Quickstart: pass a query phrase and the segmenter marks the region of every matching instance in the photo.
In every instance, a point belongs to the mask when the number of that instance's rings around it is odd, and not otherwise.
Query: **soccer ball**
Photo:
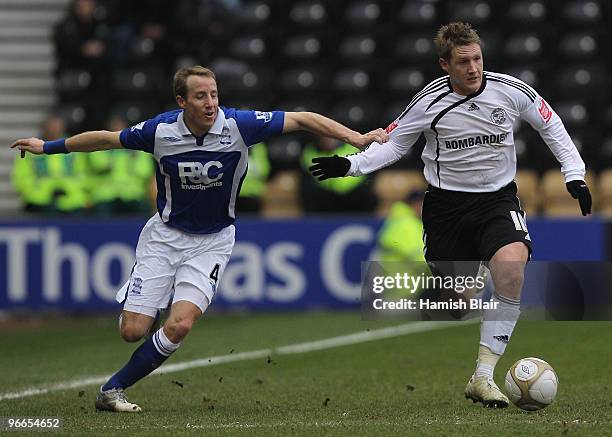
[[[511,366],[505,377],[505,386],[508,397],[516,406],[524,410],[531,411],[541,410],[553,402],[556,396],[558,385],[558,378],[553,368],[544,360],[537,358],[530,357],[521,359]]]

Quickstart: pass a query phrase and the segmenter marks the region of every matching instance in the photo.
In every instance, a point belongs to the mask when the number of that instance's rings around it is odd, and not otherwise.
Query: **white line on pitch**
[[[310,352],[383,339],[463,325],[479,321],[476,319],[472,319],[465,322],[417,322],[329,338],[321,340],[307,342],[273,348],[262,349],[245,352],[193,360],[180,363],[165,365],[151,374],[164,374],[173,373],[189,369],[262,358],[273,355],[283,355]],[[0,393],[0,401],[45,394],[58,391],[102,384],[108,380],[111,375],[105,375],[60,382],[42,387],[35,387],[16,392]]]

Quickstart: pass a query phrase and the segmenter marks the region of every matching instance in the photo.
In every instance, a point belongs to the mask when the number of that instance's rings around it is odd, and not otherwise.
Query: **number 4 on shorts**
[[[210,279],[214,280],[215,284],[218,282],[218,278],[220,266],[220,264],[216,263],[209,275]]]
[[[528,232],[523,216],[519,213],[515,211],[510,211],[510,215],[514,223],[516,230],[525,232],[529,233]]]

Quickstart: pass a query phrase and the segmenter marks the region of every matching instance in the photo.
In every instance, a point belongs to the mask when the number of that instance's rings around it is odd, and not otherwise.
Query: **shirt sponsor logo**
[[[545,123],[548,123],[552,117],[552,111],[543,98],[540,98],[540,104],[538,110],[541,116]]]
[[[180,142],[181,140],[181,139],[176,137],[170,136],[164,136],[166,137],[162,137],[162,139],[168,142]]]
[[[493,110],[491,114],[491,119],[495,124],[500,125],[504,123],[506,121],[507,117],[506,113],[503,109],[498,107]]]
[[[224,184],[220,180],[223,176],[223,172],[219,172],[215,177],[210,178],[209,173],[211,168],[221,169],[223,164],[219,161],[210,161],[205,164],[198,162],[178,162],[179,175],[181,182],[181,188],[188,190],[204,190],[215,187],[220,187]]]
[[[387,126],[385,130],[387,134],[390,134],[399,124],[399,120],[397,119]]]
[[[272,113],[270,112],[255,111],[255,113],[256,119],[265,121],[264,122],[264,123],[268,123],[272,118]]]
[[[446,149],[451,149],[455,150],[468,148],[481,145],[500,145],[504,142],[508,135],[507,131],[499,134],[483,135],[455,140],[445,140]]]

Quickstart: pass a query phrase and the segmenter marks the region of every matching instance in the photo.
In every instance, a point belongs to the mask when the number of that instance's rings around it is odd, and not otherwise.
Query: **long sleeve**
[[[566,130],[561,119],[541,96],[537,95],[534,102],[529,101],[523,102],[521,110],[521,117],[529,123],[540,135],[561,165],[561,171],[563,174],[566,182],[574,180],[583,180],[585,176],[585,165],[575,145]]]
[[[389,166],[401,158],[408,150],[397,144],[389,142],[384,144],[380,144],[376,142],[373,143],[365,150],[357,154],[346,156],[352,164],[347,174],[349,176],[359,176],[371,173],[379,169]]]
[[[361,152],[347,157],[352,164],[347,174],[351,176],[358,176],[370,173],[388,166],[392,164],[408,153],[423,131],[424,110],[421,104],[411,104],[406,109],[399,117],[386,128],[389,138],[387,143],[381,144],[374,142],[365,150]]]

